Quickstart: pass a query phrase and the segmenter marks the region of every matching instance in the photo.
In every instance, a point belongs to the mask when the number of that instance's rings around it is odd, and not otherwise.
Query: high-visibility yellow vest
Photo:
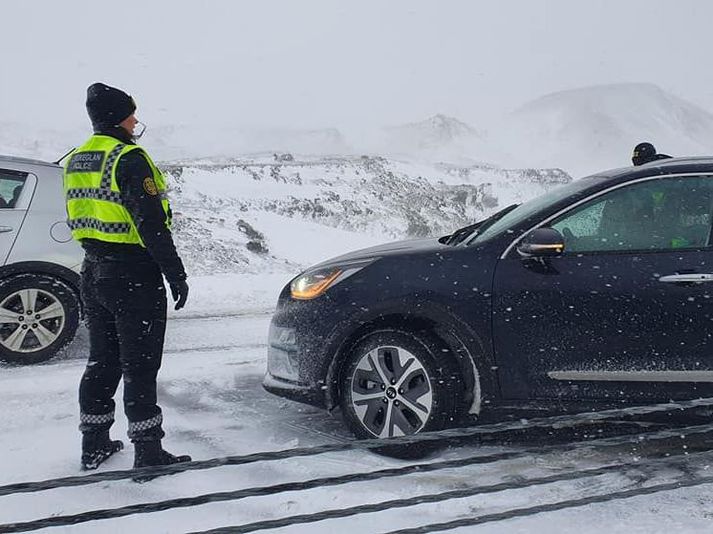
[[[144,189],[150,194],[160,195],[163,209],[166,215],[166,227],[171,229],[171,210],[166,194],[166,180],[146,152],[139,145],[125,144],[110,136],[96,134],[92,136],[87,142],[72,153],[64,166],[64,186],[69,227],[75,240],[87,238],[116,243],[144,245],[129,211],[123,206],[116,178],[117,161],[127,153],[137,150],[142,151],[153,173],[151,177],[136,177],[143,180]]]

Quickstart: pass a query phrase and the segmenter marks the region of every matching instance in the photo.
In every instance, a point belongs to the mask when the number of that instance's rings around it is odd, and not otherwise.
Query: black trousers
[[[128,436],[133,441],[154,441],[163,437],[161,408],[157,405],[157,375],[161,364],[166,324],[166,292],[159,266],[153,262],[132,262],[86,256],[81,275],[81,293],[90,341],[90,352],[87,366],[79,387],[80,419],[80,430],[85,433],[103,432],[109,429],[114,421],[114,395],[122,376],[124,383],[124,410],[129,422]]]

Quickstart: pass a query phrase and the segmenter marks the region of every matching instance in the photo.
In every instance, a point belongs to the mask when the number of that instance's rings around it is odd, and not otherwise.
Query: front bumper
[[[295,328],[278,326],[273,321],[270,326],[268,338],[268,348],[267,371],[268,374],[288,382],[298,382],[299,378],[299,363],[300,359],[299,348],[296,341],[297,337]]]
[[[364,294],[365,285],[358,281],[359,273],[336,285],[323,295],[311,300],[291,299],[289,284],[282,289],[271,323],[268,341],[267,371],[263,384],[264,388],[273,394],[326,409],[332,409],[336,401],[337,377],[333,376],[335,357],[342,348],[345,341],[362,325],[366,308],[364,303],[372,301],[373,295]]]
[[[313,313],[305,314],[305,303],[297,303],[297,307],[289,306],[289,311],[278,309],[271,323],[268,338],[267,371],[263,381],[263,388],[273,394],[293,400],[326,409],[326,372],[330,361],[329,352],[324,343],[324,336],[315,325],[319,323]]]
[[[325,408],[325,396],[323,390],[315,390],[313,386],[299,384],[275,377],[268,372],[265,376],[262,383],[263,388],[269,393],[295,401],[302,403],[312,405],[321,408]]]

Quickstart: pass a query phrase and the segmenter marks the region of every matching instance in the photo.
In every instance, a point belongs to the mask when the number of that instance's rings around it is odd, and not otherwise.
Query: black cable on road
[[[73,476],[34,482],[23,482],[0,486],[0,496],[20,493],[35,492],[64,487],[75,487],[105,481],[112,481],[149,476],[159,476],[197,470],[202,470],[231,465],[243,465],[256,462],[280,460],[295,457],[313,456],[330,452],[341,452],[351,450],[377,449],[387,447],[411,445],[421,443],[494,434],[546,427],[563,428],[583,423],[592,423],[618,417],[628,417],[652,414],[657,412],[682,411],[694,408],[713,406],[713,398],[613,409],[547,417],[520,421],[511,421],[464,428],[456,428],[401,437],[385,439],[370,439],[338,444],[329,444],[313,447],[298,448],[182,463],[159,467],[149,467],[131,470],[108,471],[82,476]]]
[[[0,534],[24,532],[51,527],[74,525],[92,521],[118,518],[141,513],[150,513],[164,511],[169,509],[190,507],[217,502],[234,501],[250,497],[265,496],[286,492],[306,490],[317,488],[405,475],[416,472],[422,473],[510,459],[521,455],[520,451],[441,462],[386,469],[365,473],[315,479],[303,482],[294,482],[226,492],[213,493],[192,497],[172,499],[154,503],[145,503],[112,509],[90,511],[74,515],[56,516],[29,522],[0,525]]]
[[[650,467],[680,462],[681,458],[675,456],[640,462],[632,462],[563,473],[549,476],[483,486],[475,486],[470,488],[423,495],[410,498],[392,500],[379,503],[330,510],[309,514],[290,516],[278,519],[231,526],[191,533],[192,534],[240,534],[315,522],[331,519],[343,518],[361,514],[378,512],[396,508],[403,508],[493,493],[553,483],[597,476],[620,470],[627,467]],[[706,451],[687,455],[683,454],[679,455],[687,458],[710,455],[710,451]],[[430,532],[433,530],[413,530],[413,532]],[[579,499],[566,502],[579,502],[587,499]],[[713,476],[705,478],[713,483]],[[399,531],[399,534],[404,534],[409,531]],[[441,530],[455,527],[445,527]]]
[[[581,507],[592,504],[604,503],[615,500],[621,500],[663,492],[709,484],[713,484],[713,476],[703,477],[634,489],[548,504],[511,510],[505,512],[455,520],[447,523],[433,524],[419,527],[403,529],[389,532],[385,534],[420,534],[436,532],[500,521],[567,509]]]
[[[461,459],[420,464],[361,473],[316,479],[303,482],[293,482],[226,492],[213,493],[192,497],[174,499],[151,503],[142,503],[114,509],[97,510],[73,515],[56,516],[28,522],[0,525],[0,534],[22,532],[52,527],[74,525],[91,521],[113,519],[141,513],[153,513],[171,509],[196,506],[210,503],[240,500],[249,497],[267,496],[290,491],[298,491],[399,476],[403,476],[414,473],[423,473],[487,463],[491,463],[555,451],[560,452],[582,448],[607,448],[628,445],[638,445],[700,434],[713,433],[713,424],[710,424],[645,433],[572,442],[564,445],[551,445],[514,451],[469,457]]]

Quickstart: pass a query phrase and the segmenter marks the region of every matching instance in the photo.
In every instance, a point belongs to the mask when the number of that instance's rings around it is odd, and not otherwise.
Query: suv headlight
[[[337,284],[351,276],[379,258],[369,258],[369,259],[333,265],[307,271],[293,280],[290,286],[292,298],[299,300],[310,300],[318,297],[323,294],[331,287]]]

